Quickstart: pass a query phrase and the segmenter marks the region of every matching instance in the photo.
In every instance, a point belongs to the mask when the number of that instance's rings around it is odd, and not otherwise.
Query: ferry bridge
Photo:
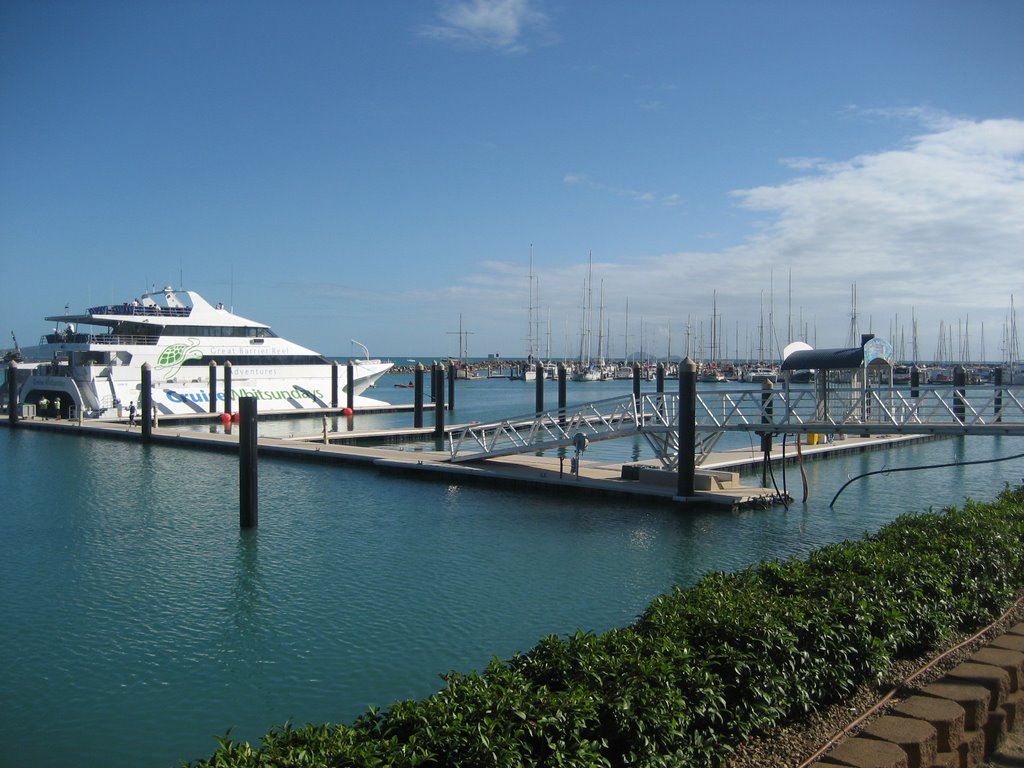
[[[914,434],[929,435],[1024,435],[1024,387],[1009,385],[942,385],[919,385],[912,388],[851,386],[847,387],[795,387],[752,389],[729,389],[719,386],[694,393],[695,464],[699,466],[725,432],[744,432],[771,435],[791,434],[809,436],[845,434],[868,435]],[[645,438],[665,469],[677,469],[681,429],[680,394],[660,392],[638,396],[629,395],[492,422],[469,425],[450,434],[451,462],[460,462],[574,446],[578,456],[587,443],[639,435]]]

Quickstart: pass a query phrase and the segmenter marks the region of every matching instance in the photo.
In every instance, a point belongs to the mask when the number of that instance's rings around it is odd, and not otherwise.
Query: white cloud
[[[970,353],[980,357],[983,325],[986,358],[999,359],[1002,330],[1012,293],[1019,304],[1024,293],[1024,120],[946,120],[931,113],[923,131],[897,147],[840,160],[817,159],[791,163],[795,176],[785,183],[734,191],[739,207],[761,215],[760,227],[741,245],[717,251],[670,253],[654,256],[595,253],[594,276],[605,281],[607,303],[621,353],[624,303],[630,298],[631,336],[644,316],[653,344],[673,326],[673,348],[679,353],[685,325],[689,322],[695,348],[701,324],[708,335],[713,291],[717,293],[717,303],[729,349],[747,353],[762,317],[773,306],[778,346],[787,342],[789,320],[798,327],[800,315],[818,347],[842,347],[851,339],[851,287],[857,285],[859,331],[906,339],[905,355],[911,355],[911,312],[917,319],[921,357],[933,357],[940,326],[969,332]],[[552,269],[538,262],[545,296],[561,303],[551,306],[558,327],[576,328],[583,263]],[[638,201],[667,198],[607,185],[579,174],[565,174],[564,184],[586,187]],[[792,306],[787,294],[792,276]]]
[[[507,53],[523,52],[528,48],[525,38],[529,32],[545,32],[547,27],[547,16],[535,8],[532,0],[447,0],[438,12],[439,24],[423,25],[418,32],[422,35],[436,40],[494,49]]]

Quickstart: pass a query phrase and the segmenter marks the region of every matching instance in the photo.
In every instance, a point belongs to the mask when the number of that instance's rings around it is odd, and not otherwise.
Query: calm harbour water
[[[0,585],[0,729],[3,766],[169,766],[213,752],[219,734],[252,741],[282,722],[349,722],[368,707],[427,695],[441,686],[440,672],[480,670],[490,658],[530,649],[541,636],[628,625],[658,593],[693,583],[708,571],[737,569],[766,558],[800,555],[822,544],[871,532],[900,513],[994,497],[1006,482],[1021,483],[1024,460],[868,478],[849,487],[832,510],[827,505],[847,477],[875,469],[1004,456],[1024,451],[1024,440],[1003,437],[944,440],[809,464],[810,501],[764,511],[734,513],[681,511],[668,506],[497,490],[379,474],[375,470],[260,460],[260,528],[247,534],[238,531],[237,459],[226,454],[0,429]],[[533,410],[534,384],[494,379],[460,383],[450,423],[514,415]],[[569,385],[571,403],[630,391],[629,383]],[[315,434],[319,420],[260,423],[260,431]],[[411,402],[412,392],[390,386],[409,377],[392,376],[369,394],[393,402]],[[359,428],[412,421],[412,414],[359,418]],[[600,451],[649,458],[645,444],[600,447]],[[799,476],[791,467],[787,486],[799,498]],[[553,382],[546,397],[557,400]]]

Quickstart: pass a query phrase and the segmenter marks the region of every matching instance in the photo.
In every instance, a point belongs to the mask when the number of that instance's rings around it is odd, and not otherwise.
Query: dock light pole
[[[535,364],[535,372],[536,412],[541,413],[544,409],[544,366],[539,362]]]
[[[424,383],[424,367],[421,363],[417,363],[414,369],[414,428],[423,428]]]
[[[227,360],[224,365],[225,408],[224,412],[228,414],[233,414],[232,397],[232,364],[230,360]]]
[[[16,361],[12,360],[8,365],[7,375],[8,397],[8,418],[10,427],[16,427],[18,420],[18,409],[19,405],[18,400],[17,373],[18,366]]]
[[[257,401],[255,397],[248,396],[239,398],[240,413],[239,426],[239,519],[240,527],[244,529],[258,527],[258,482],[257,452],[258,440],[257,417]]]
[[[209,412],[212,414],[217,412],[217,364],[215,360],[211,360],[209,364],[209,392],[210,396],[209,407]]]
[[[152,386],[152,371],[149,363],[143,363],[141,370],[140,411],[142,431],[142,438],[144,443],[150,442],[152,438],[153,419]]]
[[[338,370],[339,366],[337,361],[332,361],[331,366],[331,408],[337,408],[339,403],[339,375]]]
[[[693,497],[695,493],[695,484],[696,414],[697,366],[691,358],[687,357],[679,364],[679,410],[677,472],[677,497]]]

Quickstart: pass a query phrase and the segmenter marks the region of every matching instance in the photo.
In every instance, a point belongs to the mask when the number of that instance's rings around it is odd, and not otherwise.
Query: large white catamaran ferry
[[[131,404],[141,404],[142,365],[150,364],[153,406],[159,415],[221,412],[225,411],[225,380],[229,361],[232,403],[242,396],[257,397],[260,413],[331,407],[337,379],[338,406],[347,405],[347,368],[343,365],[339,374],[329,358],[276,335],[268,325],[237,316],[220,304],[213,306],[195,292],[165,288],[125,303],[92,307],[81,315],[67,314],[45,318],[58,324],[37,346],[18,349],[11,357],[16,359],[18,401],[65,417],[116,419],[126,414]],[[391,368],[392,363],[366,359],[353,360],[353,405],[363,407],[387,404],[361,395]],[[215,402],[211,408],[211,383],[216,385]]]

